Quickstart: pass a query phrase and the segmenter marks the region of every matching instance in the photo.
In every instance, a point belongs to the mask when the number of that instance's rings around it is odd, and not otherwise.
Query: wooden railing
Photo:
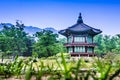
[[[96,56],[96,54],[94,53],[77,53],[73,52],[75,53],[70,53],[72,57],[73,56],[78,56],[76,57],[80,56],[78,57],[83,56],[87,56],[91,57],[92,56]]]
[[[97,45],[97,43],[66,43],[63,45],[68,46],[93,46],[93,47]]]

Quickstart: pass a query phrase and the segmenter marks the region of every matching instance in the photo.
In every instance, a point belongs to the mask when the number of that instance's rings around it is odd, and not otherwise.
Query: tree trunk
[[[51,56],[51,53],[49,49],[47,49],[48,56]]]

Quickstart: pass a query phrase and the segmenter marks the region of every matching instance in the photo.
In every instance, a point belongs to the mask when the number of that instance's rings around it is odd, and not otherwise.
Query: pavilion
[[[65,45],[67,49],[68,53],[70,53],[72,57],[73,56],[95,56],[94,49],[95,45],[96,47],[96,42],[95,44],[93,39],[94,37],[94,36],[102,32],[100,29],[96,29],[87,25],[84,23],[80,12],[77,22],[77,23],[71,26],[66,29],[62,30],[59,31],[59,33],[67,37],[67,43]]]

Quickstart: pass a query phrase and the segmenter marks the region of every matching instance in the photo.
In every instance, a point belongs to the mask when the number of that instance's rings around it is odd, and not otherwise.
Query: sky
[[[120,34],[120,0],[0,0],[0,23],[10,23],[15,24],[16,20],[20,20],[27,26],[35,26],[40,28],[51,27],[52,27],[58,30],[64,29],[71,26],[75,24],[79,15],[80,11],[82,14],[82,16],[84,23],[92,27],[99,29],[101,29],[103,34],[112,35]]]

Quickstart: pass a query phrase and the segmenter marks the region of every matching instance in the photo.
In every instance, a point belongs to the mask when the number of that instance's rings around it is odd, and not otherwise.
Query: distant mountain
[[[25,26],[24,32],[25,31],[27,33],[29,33],[29,35],[32,35],[36,33],[37,32],[39,32],[43,30],[43,29],[36,27],[32,26]],[[55,29],[51,27],[43,28],[46,30],[54,31],[53,32],[58,34],[58,31]],[[9,27],[13,25],[14,24],[9,23],[5,23],[8,27],[9,25]],[[4,29],[3,28],[2,24],[0,24],[0,30]]]
[[[1,24],[0,26],[0,30],[4,29],[3,28]]]
[[[9,23],[4,23],[9,27],[10,27],[14,24]],[[2,22],[0,25],[0,30],[4,29],[3,28]]]
[[[48,30],[53,31],[53,32],[58,34],[58,31],[55,29],[51,27],[46,27],[48,28],[44,28],[44,30]]]
[[[29,33],[29,35],[32,35],[36,33],[37,32],[43,31],[42,30],[42,29],[37,27],[29,26],[25,26],[24,32],[25,31],[27,33]]]

